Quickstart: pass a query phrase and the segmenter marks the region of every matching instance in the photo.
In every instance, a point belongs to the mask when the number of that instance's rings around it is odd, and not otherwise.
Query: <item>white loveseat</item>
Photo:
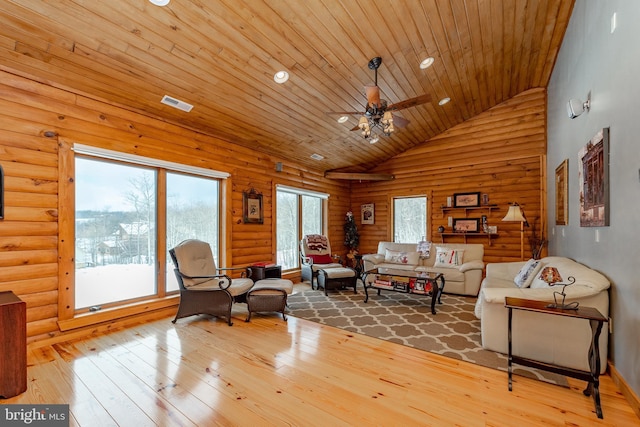
[[[570,276],[575,278],[575,283],[565,288],[566,303],[577,301],[582,306],[594,307],[607,318],[609,312],[608,279],[598,272],[568,258],[562,257],[547,257],[542,259],[529,288],[516,286],[514,279],[526,262],[489,263],[486,268],[486,277],[483,281],[475,308],[475,314],[481,321],[482,348],[503,353],[508,353],[508,310],[505,306],[505,297],[511,297],[554,302],[553,291],[561,292],[561,286],[550,287],[538,277],[540,269],[546,266],[557,267],[565,284]],[[513,354],[574,369],[589,370],[588,353],[591,341],[591,330],[588,320],[517,310],[513,310]],[[601,361],[607,361],[608,339],[608,332],[605,324],[599,339]],[[606,362],[601,362],[600,372],[604,373],[606,369]]]
[[[385,268],[397,270],[436,272],[443,273],[445,280],[444,293],[449,293],[476,296],[480,287],[484,268],[483,258],[484,254],[484,246],[480,244],[432,244],[430,250],[429,257],[421,257],[417,250],[417,244],[386,242],[379,242],[376,254],[367,254],[362,257],[365,272],[376,268]],[[437,248],[458,250],[462,255],[462,259],[457,261],[458,265],[450,264],[446,267],[438,266],[442,263],[436,263]]]

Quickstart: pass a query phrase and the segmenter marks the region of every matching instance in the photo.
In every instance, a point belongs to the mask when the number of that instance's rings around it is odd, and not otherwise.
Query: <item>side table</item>
[[[272,278],[281,278],[281,265],[274,265],[272,266],[249,266],[251,273],[251,278],[254,282],[265,279]]]
[[[597,417],[603,419],[599,390],[600,358],[598,340],[604,323],[609,321],[596,308],[580,306],[576,310],[570,310],[550,307],[548,302],[506,297],[505,306],[508,310],[508,383],[509,391],[512,391],[512,364],[517,363],[521,365],[544,370],[582,380],[587,381],[587,387],[582,393],[587,396],[593,396]],[[512,355],[512,310],[522,310],[552,315],[566,316],[588,320],[592,331],[592,337],[590,347],[587,355],[589,362],[590,372],[546,363],[518,356]]]

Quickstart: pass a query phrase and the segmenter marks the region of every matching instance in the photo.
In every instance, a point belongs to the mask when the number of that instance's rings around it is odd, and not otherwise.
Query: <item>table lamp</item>
[[[539,277],[542,280],[550,286],[562,286],[561,292],[553,291],[554,303],[547,305],[547,308],[557,308],[567,310],[578,310],[579,302],[575,301],[569,304],[565,304],[566,293],[564,292],[566,287],[575,283],[575,278],[571,276],[568,279],[569,283],[558,283],[562,281],[561,275],[556,267],[544,267]],[[562,297],[560,303],[558,300],[558,296]]]

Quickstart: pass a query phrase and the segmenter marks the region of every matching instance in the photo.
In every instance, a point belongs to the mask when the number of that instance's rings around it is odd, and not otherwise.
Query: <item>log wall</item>
[[[366,183],[329,180],[317,171],[305,169],[288,161],[244,148],[165,121],[39,83],[2,71],[0,77],[0,162],[5,172],[5,216],[0,222],[0,291],[11,290],[27,302],[27,333],[29,342],[44,342],[66,336],[78,337],[118,326],[112,319],[105,319],[102,325],[61,332],[59,322],[61,296],[69,289],[65,271],[72,262],[60,248],[64,246],[64,230],[69,228],[68,191],[64,191],[66,164],[64,153],[70,143],[78,143],[231,173],[225,211],[231,233],[227,237],[226,264],[236,266],[273,259],[275,252],[274,194],[276,183],[329,193],[328,234],[334,248],[342,248],[344,216],[349,209],[359,212],[362,203],[375,203],[376,225],[359,225],[362,253],[374,251],[378,241],[390,239],[389,202],[392,195],[428,194],[433,217],[429,225],[432,240],[438,240],[437,227],[446,223],[446,217],[439,208],[453,192],[479,191],[489,194],[490,202],[501,206],[490,218],[490,224],[498,226],[500,235],[486,253],[487,262],[519,258],[519,230],[517,224],[499,223],[511,200],[522,203],[530,219],[545,218],[544,212],[545,94],[543,89],[526,92],[378,167],[374,172],[395,174],[395,181]],[[264,195],[264,224],[242,224],[242,191],[253,187]],[[156,313],[161,316],[175,311],[175,307],[159,304],[126,310],[127,322],[132,323]],[[283,162],[283,172],[275,172],[275,162]]]
[[[501,222],[511,201],[522,205],[531,227],[525,229],[525,259],[531,256],[529,242],[534,226],[538,235],[546,228],[545,184],[546,122],[546,93],[543,88],[525,92],[376,167],[372,172],[393,174],[396,178],[391,181],[353,183],[351,199],[353,212],[359,212],[362,204],[375,203],[375,225],[358,225],[361,232],[360,253],[376,252],[378,241],[392,240],[392,225],[390,219],[391,198],[395,196],[427,195],[430,220],[428,227],[429,240],[440,243],[441,237],[437,230],[442,225],[449,232],[447,217],[465,217],[464,211],[453,210],[444,212],[441,208],[454,193],[477,192],[489,194],[489,204],[495,204],[498,209],[490,211],[470,211],[466,216],[476,218],[484,214],[488,215],[488,224],[498,226],[498,237],[493,239],[491,247],[487,237],[468,237],[468,243],[485,243],[485,262],[515,261],[520,259],[520,223]],[[447,236],[446,242],[463,242],[463,237]],[[385,144],[383,137],[379,143]]]
[[[231,233],[227,238],[226,265],[241,266],[258,261],[275,260],[273,197],[276,183],[329,193],[328,235],[337,250],[346,249],[342,246],[344,213],[349,209],[349,183],[324,178],[318,171],[307,170],[280,158],[276,158],[120,107],[100,102],[4,72],[0,72],[0,162],[5,174],[5,216],[0,222],[0,291],[11,290],[27,303],[27,331],[30,342],[51,338],[61,334],[59,327],[59,302],[66,289],[64,269],[73,263],[58,251],[64,237],[59,231],[69,227],[69,219],[58,216],[68,210],[68,201],[58,197],[66,173],[58,167],[66,158],[58,153],[74,142],[147,157],[228,172],[231,193],[227,199],[226,213]],[[242,219],[242,191],[253,187],[264,195],[264,224],[243,224]],[[283,162],[283,172],[275,172],[275,162]]]

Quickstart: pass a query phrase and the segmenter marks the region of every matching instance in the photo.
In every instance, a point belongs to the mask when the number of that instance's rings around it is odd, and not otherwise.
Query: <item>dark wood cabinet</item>
[[[270,278],[281,278],[281,266],[278,265],[274,266],[270,266],[266,267],[258,266],[250,266],[251,272],[251,278],[254,282],[260,280]]]
[[[13,292],[0,292],[0,397],[9,398],[25,392],[27,388],[26,351],[26,303],[17,297]]]

